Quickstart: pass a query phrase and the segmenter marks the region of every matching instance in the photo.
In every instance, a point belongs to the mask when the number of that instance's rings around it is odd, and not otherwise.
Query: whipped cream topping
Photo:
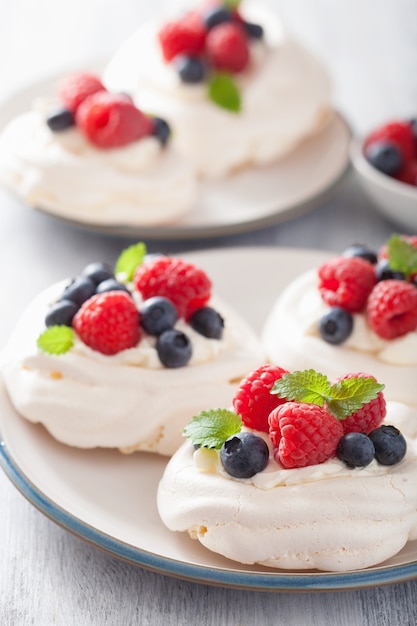
[[[265,32],[264,42],[250,42],[251,62],[249,68],[233,77],[240,90],[243,106],[239,113],[230,113],[208,100],[206,84],[188,85],[182,84],[174,68],[163,59],[157,37],[159,25],[154,23],[145,24],[125,42],[110,62],[103,75],[103,82],[112,90],[130,92],[139,108],[151,110],[170,121],[174,129],[173,144],[203,177],[218,178],[244,166],[268,164],[291,151],[306,137],[319,131],[330,118],[330,87],[328,78],[324,70],[308,51],[290,37],[277,17],[266,9],[243,2],[239,8],[246,19],[263,25]]]
[[[44,318],[49,304],[57,299],[62,292],[65,283],[59,283],[39,295],[23,314],[4,352],[2,374],[13,405],[20,414],[31,422],[42,423],[58,441],[81,448],[106,447],[118,448],[125,452],[144,450],[171,455],[182,442],[182,429],[191,417],[216,401],[228,406],[241,379],[264,361],[265,357],[259,341],[250,327],[233,309],[214,296],[210,303],[225,319],[224,339],[210,340],[195,332],[187,325],[187,332],[193,343],[193,358],[186,367],[175,369],[164,368],[160,365],[152,338],[143,339],[137,347],[109,356],[93,351],[78,340],[70,351],[61,355],[52,355],[39,352],[36,345],[37,338],[44,328]],[[184,322],[179,322],[179,327],[185,326]]]
[[[385,385],[384,394],[386,398],[417,406],[417,394],[415,388],[417,373],[417,332],[410,332],[402,337],[391,340],[383,340],[370,328],[363,313],[353,313],[354,323],[353,332],[347,340],[338,346],[331,345],[321,338],[318,331],[319,320],[329,309],[322,300],[318,291],[316,270],[310,270],[299,277],[282,292],[273,308],[264,326],[262,340],[270,360],[292,371],[312,368],[327,375],[333,380],[350,372],[363,372],[372,374],[381,383]]]
[[[173,531],[186,531],[209,549],[241,563],[257,563],[275,568],[292,569],[317,569],[335,571],[364,568],[380,563],[399,552],[408,540],[417,540],[417,494],[415,487],[417,476],[417,411],[403,404],[388,402],[385,423],[397,426],[407,438],[407,455],[399,464],[389,467],[380,466],[374,460],[368,467],[352,469],[337,459],[306,468],[284,470],[273,459],[264,471],[249,479],[234,479],[221,469],[218,461],[211,460],[203,468],[191,443],[185,443],[168,463],[158,489],[158,509],[163,522]]]

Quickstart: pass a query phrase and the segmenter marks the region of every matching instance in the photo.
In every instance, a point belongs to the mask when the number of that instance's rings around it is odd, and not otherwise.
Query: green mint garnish
[[[73,345],[74,335],[74,331],[70,327],[62,325],[57,325],[50,327],[39,336],[37,341],[37,345],[40,350],[49,354],[58,355],[66,353]]]
[[[189,424],[184,428],[183,432],[184,436],[190,439],[193,444],[208,448],[220,449],[224,442],[233,435],[241,431],[242,423],[241,418],[230,410],[222,409],[212,409],[214,410],[203,411],[197,416],[195,416]]]
[[[115,274],[123,274],[124,279],[128,282],[132,280],[137,267],[143,263],[143,259],[147,252],[146,245],[141,242],[130,246],[122,251],[116,262],[115,269]]]
[[[231,112],[238,113],[241,109],[241,99],[238,87],[231,76],[226,73],[217,73],[210,79],[208,86],[208,94],[210,99],[219,106]]]
[[[231,10],[236,9],[239,5],[241,1],[242,0],[223,0],[223,6]]]
[[[372,378],[366,378],[362,376],[342,380],[332,385],[326,376],[313,370],[298,371],[283,375],[281,379],[277,380],[270,393],[276,394],[280,397],[292,401],[311,403],[322,406],[326,403],[328,409],[337,419],[342,420],[358,410],[365,404],[377,397],[378,393],[384,389],[384,385],[378,383]]]
[[[389,265],[392,270],[403,272],[407,278],[413,273],[417,272],[417,248],[403,239],[400,235],[395,234],[390,237],[388,244],[388,249]]]

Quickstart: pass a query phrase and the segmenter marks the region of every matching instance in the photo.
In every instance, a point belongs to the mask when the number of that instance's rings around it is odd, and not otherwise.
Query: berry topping
[[[154,126],[151,118],[143,114],[132,102],[128,97],[121,95],[115,95],[104,92],[98,92],[85,100],[79,107],[76,113],[76,121],[77,125],[94,145],[100,148],[111,148],[120,147],[149,135],[153,133]]]
[[[131,297],[123,291],[112,291],[93,296],[83,304],[73,319],[73,327],[83,342],[91,348],[103,354],[112,355],[129,348],[135,347],[140,338],[139,314]]]
[[[126,285],[118,281],[114,278],[109,278],[102,281],[97,285],[96,292],[98,294],[111,291],[123,291],[130,295],[131,295],[129,290]]]
[[[365,151],[365,155],[370,164],[378,170],[389,176],[394,176],[399,173],[403,165],[403,157],[401,152],[397,145],[388,141],[379,141],[370,144]]]
[[[209,301],[211,294],[211,282],[203,270],[188,262],[175,258],[159,256],[147,263],[144,263],[137,268],[134,278],[135,287],[145,299],[155,296],[162,296],[168,298],[176,306],[179,316],[188,319],[195,310],[203,306]]]
[[[380,281],[372,291],[369,297],[367,305],[367,317],[369,325],[375,333],[384,339],[390,340],[404,335],[417,329],[417,289],[413,284],[400,280],[392,280]]]
[[[61,83],[58,91],[60,99],[66,108],[75,113],[80,105],[88,97],[99,92],[105,92],[106,90],[101,81],[94,75],[87,73],[78,73],[67,76]]]
[[[203,18],[203,22],[207,29],[210,29],[222,23],[227,22],[231,22],[233,18],[232,13],[226,8],[221,6],[217,6],[210,9],[205,13]]]
[[[365,403],[358,409],[341,421],[344,433],[355,432],[362,432],[367,434],[379,426],[382,422],[386,415],[386,402],[382,391],[379,391],[376,397]],[[346,380],[360,377],[366,379],[371,379],[376,382],[375,378],[366,374],[348,374],[339,380]]]
[[[165,146],[167,144],[171,134],[171,130],[169,125],[164,119],[157,117],[153,117],[153,130],[152,134],[160,141],[161,146]]]
[[[389,259],[382,259],[377,263],[376,270],[376,277],[378,282],[384,280],[394,279],[399,280],[405,280],[406,278],[405,274],[401,271],[392,269],[390,265]]]
[[[350,257],[359,257],[367,261],[373,265],[377,263],[378,258],[376,253],[372,250],[366,246],[362,244],[353,244],[346,248],[343,253],[343,256]]]
[[[361,258],[355,257],[349,258],[341,256],[332,258],[321,265],[318,270],[319,286],[320,294],[325,303],[332,307],[337,306],[341,307],[351,312],[356,312],[360,311],[365,307],[368,296],[376,282],[375,272],[373,266],[369,263]]]
[[[177,310],[171,301],[163,297],[156,296],[145,300],[140,310],[141,324],[144,330],[151,335],[159,335],[163,332],[171,328],[173,328],[178,318]]]
[[[259,40],[263,38],[264,34],[264,30],[262,26],[258,24],[249,22],[243,22],[243,28],[250,38]]]
[[[206,50],[207,56],[212,66],[219,70],[237,73],[243,71],[249,63],[249,49],[247,40],[244,31],[240,25],[236,23],[222,23],[210,30],[207,36],[206,43]]]
[[[164,60],[168,62],[172,60],[178,55],[182,54],[187,55],[196,56],[203,52],[206,38],[206,29],[200,18],[193,13],[189,13],[182,20],[172,21],[165,23],[160,30],[158,35]]]
[[[382,465],[393,465],[401,461],[405,456],[407,447],[406,440],[399,430],[393,426],[387,425],[383,425],[369,433],[369,436],[375,448],[375,459]]]
[[[271,395],[271,391],[276,381],[280,379],[288,371],[280,367],[272,365],[265,365],[258,368],[242,380],[236,393],[232,401],[236,413],[241,416],[243,422],[247,427],[266,432],[269,430],[268,419],[269,414],[274,408],[283,403],[286,399],[281,399],[275,395]]]
[[[45,325],[48,327],[59,325],[71,326],[73,318],[79,308],[79,305],[72,301],[67,299],[62,299],[57,302],[51,306],[45,318]]]
[[[213,339],[221,339],[223,335],[224,325],[224,320],[219,313],[210,307],[202,307],[196,310],[191,316],[189,320],[191,327],[203,336]]]
[[[366,434],[358,432],[350,432],[341,438],[338,445],[336,454],[339,459],[344,462],[350,467],[365,467],[374,459],[375,449],[373,442]]]
[[[414,144],[412,126],[409,121],[393,121],[379,127],[366,138],[365,145],[365,156],[373,144],[380,142],[388,142],[396,146],[399,150],[403,157],[403,159],[408,161],[414,157]]]
[[[185,366],[191,358],[192,354],[192,346],[190,340],[185,333],[182,332],[175,329],[168,329],[158,336],[156,344],[156,348],[160,361],[165,367],[174,368]]]
[[[87,300],[95,293],[96,287],[95,283],[89,277],[85,276],[81,276],[76,278],[65,288],[63,293],[60,299],[64,299],[69,300],[80,306]]]
[[[225,441],[220,451],[220,460],[226,472],[236,478],[242,479],[249,478],[261,471],[267,466],[269,459],[269,449],[267,443],[259,436],[249,432],[241,432],[234,435]]]
[[[46,120],[46,122],[51,131],[56,132],[62,131],[72,127],[75,123],[73,112],[65,108],[60,109],[56,110],[49,114]]]
[[[89,278],[97,285],[102,282],[110,278],[114,278],[114,273],[112,267],[108,264],[100,262],[93,262],[86,266],[82,272],[82,275]]]
[[[207,70],[205,63],[202,59],[195,57],[183,55],[179,55],[175,58],[174,62],[176,69],[181,80],[185,83],[198,83],[204,80]]]
[[[333,307],[319,320],[319,332],[322,339],[328,343],[335,345],[338,345],[345,341],[351,334],[353,329],[353,317],[350,312],[340,307]]]

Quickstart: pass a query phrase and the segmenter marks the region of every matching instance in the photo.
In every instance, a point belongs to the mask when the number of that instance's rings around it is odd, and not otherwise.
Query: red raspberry
[[[217,69],[237,73],[245,69],[249,61],[249,49],[246,36],[239,23],[225,22],[216,26],[209,31],[206,41],[206,50],[207,56],[211,64]]]
[[[412,284],[402,280],[389,279],[379,282],[372,291],[369,297],[367,305],[367,316],[368,322],[373,331],[381,337],[388,340],[403,336],[417,329],[417,288]]]
[[[412,126],[410,122],[400,121],[393,121],[379,127],[367,137],[364,143],[365,150],[374,142],[383,140],[391,142],[397,145],[403,155],[405,162],[414,158],[414,142]]]
[[[188,319],[193,312],[207,304],[211,295],[211,282],[203,270],[190,263],[179,259],[161,256],[138,267],[134,277],[134,283],[137,290],[141,293],[143,298],[147,299],[154,296],[162,296],[168,298],[176,306],[179,316]]]
[[[270,437],[275,449],[274,458],[286,468],[298,468],[322,463],[335,456],[337,446],[343,434],[343,428],[340,422],[324,408],[317,405],[298,402],[287,402],[272,411],[270,415]]]
[[[272,365],[265,365],[256,369],[241,382],[237,391],[232,401],[234,409],[238,415],[240,415],[244,424],[250,428],[261,431],[268,432],[269,428],[268,421],[268,416],[272,410],[287,401],[270,392],[275,382],[288,372],[280,367]]]
[[[122,146],[152,134],[154,127],[153,121],[136,108],[130,98],[119,94],[115,95],[104,92],[99,92],[87,98],[79,107],[76,113],[76,124],[94,145],[101,148],[113,148]]]
[[[159,41],[161,46],[163,57],[168,62],[175,58],[176,56],[181,54],[195,56],[201,54],[204,49],[207,31],[200,16],[195,12],[191,12],[182,19],[175,21],[170,21],[163,25],[158,34]]]
[[[382,391],[378,393],[377,397],[364,405],[360,409],[343,420],[339,421],[342,425],[344,433],[345,434],[349,432],[359,432],[367,434],[377,427],[379,427],[386,415],[386,402]],[[340,380],[362,377],[376,379],[370,375],[362,373],[353,373],[343,376]]]
[[[95,93],[106,90],[100,80],[94,75],[87,73],[76,73],[65,78],[60,84],[58,92],[60,98],[65,107],[74,112],[78,109],[79,105],[88,97]]]
[[[413,160],[408,162],[402,167],[400,171],[394,178],[409,185],[417,186],[417,160]]]
[[[358,257],[345,257],[339,256],[331,259],[322,264],[318,270],[319,283],[318,287],[323,301],[331,307],[339,306],[350,312],[356,312],[360,311],[365,307],[367,299],[376,282],[375,270],[371,264],[363,259]]]
[[[84,343],[94,350],[107,355],[112,355],[129,348],[136,346],[140,339],[139,313],[131,297],[123,291],[111,291],[94,295],[83,304],[74,317],[73,322],[73,327]]]

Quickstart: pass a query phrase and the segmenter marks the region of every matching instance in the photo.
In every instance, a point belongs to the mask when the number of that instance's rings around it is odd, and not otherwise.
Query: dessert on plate
[[[259,341],[250,327],[235,311],[212,292],[211,280],[202,269],[184,259],[159,255],[146,255],[145,245],[139,242],[123,251],[114,268],[104,263],[91,263],[74,280],[61,282],[41,293],[24,313],[4,352],[2,374],[8,394],[17,412],[31,422],[42,423],[55,439],[68,445],[83,448],[103,447],[117,448],[126,453],[141,450],[171,455],[182,441],[182,430],[188,417],[216,401],[229,404],[241,379],[265,358]]]
[[[0,182],[9,188],[31,206],[50,211],[57,215],[87,223],[146,226],[174,222],[193,208],[197,192],[195,176],[191,166],[184,162],[172,147],[170,139],[171,132],[166,120],[140,111],[128,95],[108,91],[97,76],[83,72],[65,77],[58,87],[56,97],[40,99],[34,103],[32,109],[13,118],[0,134]]]
[[[417,472],[417,410],[402,403],[385,401],[383,387],[371,374],[351,373],[332,383],[326,376],[313,370],[289,372],[280,366],[264,365],[253,371],[241,384],[233,399],[233,409],[215,409],[201,412],[185,427],[184,434],[188,439],[168,462],[158,488],[157,500],[160,517],[169,530],[185,532],[209,549],[237,562],[262,565],[278,569],[342,571],[361,569],[381,563],[398,553],[408,541],[417,539],[417,494],[415,487]]]
[[[139,106],[167,119],[173,128],[173,144],[202,177],[217,179],[243,167],[268,164],[289,153],[304,140],[318,132],[327,124],[332,115],[329,78],[320,62],[291,36],[281,21],[269,10],[255,3],[234,1],[222,3],[214,0],[193,6],[182,14],[168,19],[145,23],[125,42],[110,61],[103,74],[103,80],[110,89],[128,91]]]
[[[361,244],[350,246],[343,254],[330,258],[319,267],[303,274],[289,285],[278,298],[263,328],[262,340],[269,359],[291,369],[317,369],[335,379],[347,370],[372,372],[385,387],[385,398],[417,406],[416,380],[417,374],[417,237],[393,235],[378,254]]]

